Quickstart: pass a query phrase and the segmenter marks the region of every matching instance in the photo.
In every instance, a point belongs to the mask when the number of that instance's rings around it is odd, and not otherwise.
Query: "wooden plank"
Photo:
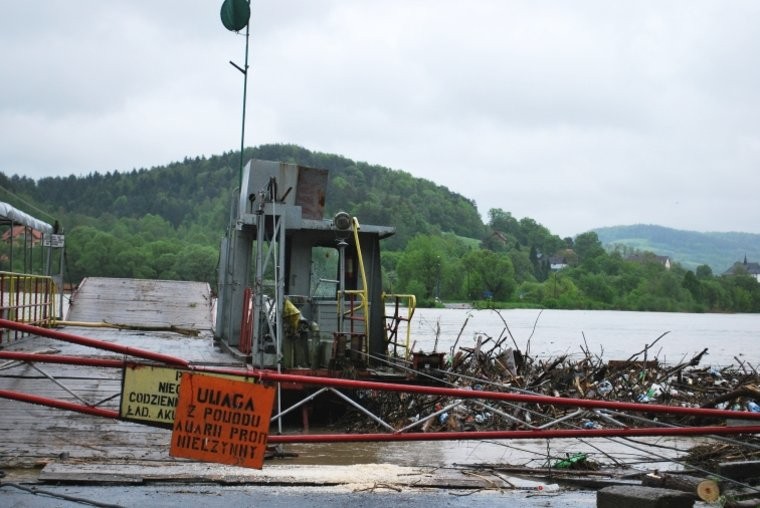
[[[72,482],[73,483],[106,483],[110,484],[117,483],[140,484],[144,483],[142,476],[131,476],[120,473],[116,474],[93,472],[79,473],[81,472],[69,472],[71,473],[61,472],[50,475],[45,473],[44,468],[38,477],[38,481]]]
[[[136,483],[151,481],[212,481],[225,484],[250,484],[318,486],[348,484],[384,484],[419,488],[436,487],[473,489],[514,488],[537,490],[544,483],[509,477],[509,482],[494,476],[489,478],[476,476],[457,470],[397,466],[386,464],[370,464],[346,466],[306,466],[302,465],[268,466],[261,470],[213,464],[180,461],[174,462],[160,461],[133,463],[94,462],[86,463],[50,463],[41,470],[38,480],[51,482],[68,481],[79,481],[111,483],[115,482]]]

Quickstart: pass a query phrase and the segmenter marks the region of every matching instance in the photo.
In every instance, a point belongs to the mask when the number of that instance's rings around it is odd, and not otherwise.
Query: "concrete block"
[[[597,508],[692,508],[695,501],[695,496],[682,492],[668,489],[639,486],[612,486],[597,491]]]

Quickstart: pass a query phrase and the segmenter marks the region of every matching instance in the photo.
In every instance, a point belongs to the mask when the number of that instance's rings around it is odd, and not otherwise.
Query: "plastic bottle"
[[[610,393],[613,389],[611,382],[605,379],[599,383],[597,387],[597,391],[600,395],[604,396]]]

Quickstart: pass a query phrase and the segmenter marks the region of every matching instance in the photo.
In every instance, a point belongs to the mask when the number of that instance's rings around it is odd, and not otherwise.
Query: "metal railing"
[[[11,272],[0,272],[0,318],[20,323],[24,323],[42,327],[49,327],[55,324],[56,317],[56,285],[52,278],[48,276],[15,273]],[[4,328],[0,330],[0,346],[22,339],[29,334],[22,331]]]
[[[382,295],[384,308],[386,308],[385,321],[386,342],[390,351],[392,348],[392,356],[397,358],[401,357],[406,360],[409,360],[410,354],[410,346],[411,320],[414,314],[416,307],[416,296],[412,294],[384,294]],[[399,328],[403,323],[406,328],[403,341],[399,336]],[[388,306],[392,307],[392,313],[388,314]],[[399,355],[399,347],[403,352],[403,356]]]

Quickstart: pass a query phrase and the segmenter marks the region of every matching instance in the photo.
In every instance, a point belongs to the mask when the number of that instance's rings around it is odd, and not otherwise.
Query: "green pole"
[[[249,37],[250,23],[246,23],[245,46],[245,60],[243,73],[244,79],[242,113],[241,139],[240,152],[240,158],[239,177],[238,188],[242,187],[243,168],[244,162],[244,150],[245,128],[247,94],[247,83],[249,64],[248,66],[249,46]]]
[[[222,23],[228,30],[238,32],[244,27],[246,28],[245,37],[245,62],[242,68],[232,61],[228,62],[234,67],[242,73],[244,77],[241,133],[240,156],[239,178],[238,187],[242,186],[245,139],[245,126],[247,94],[247,75],[249,67],[248,63],[249,53],[250,15],[250,0],[224,0],[220,11],[220,15]]]

